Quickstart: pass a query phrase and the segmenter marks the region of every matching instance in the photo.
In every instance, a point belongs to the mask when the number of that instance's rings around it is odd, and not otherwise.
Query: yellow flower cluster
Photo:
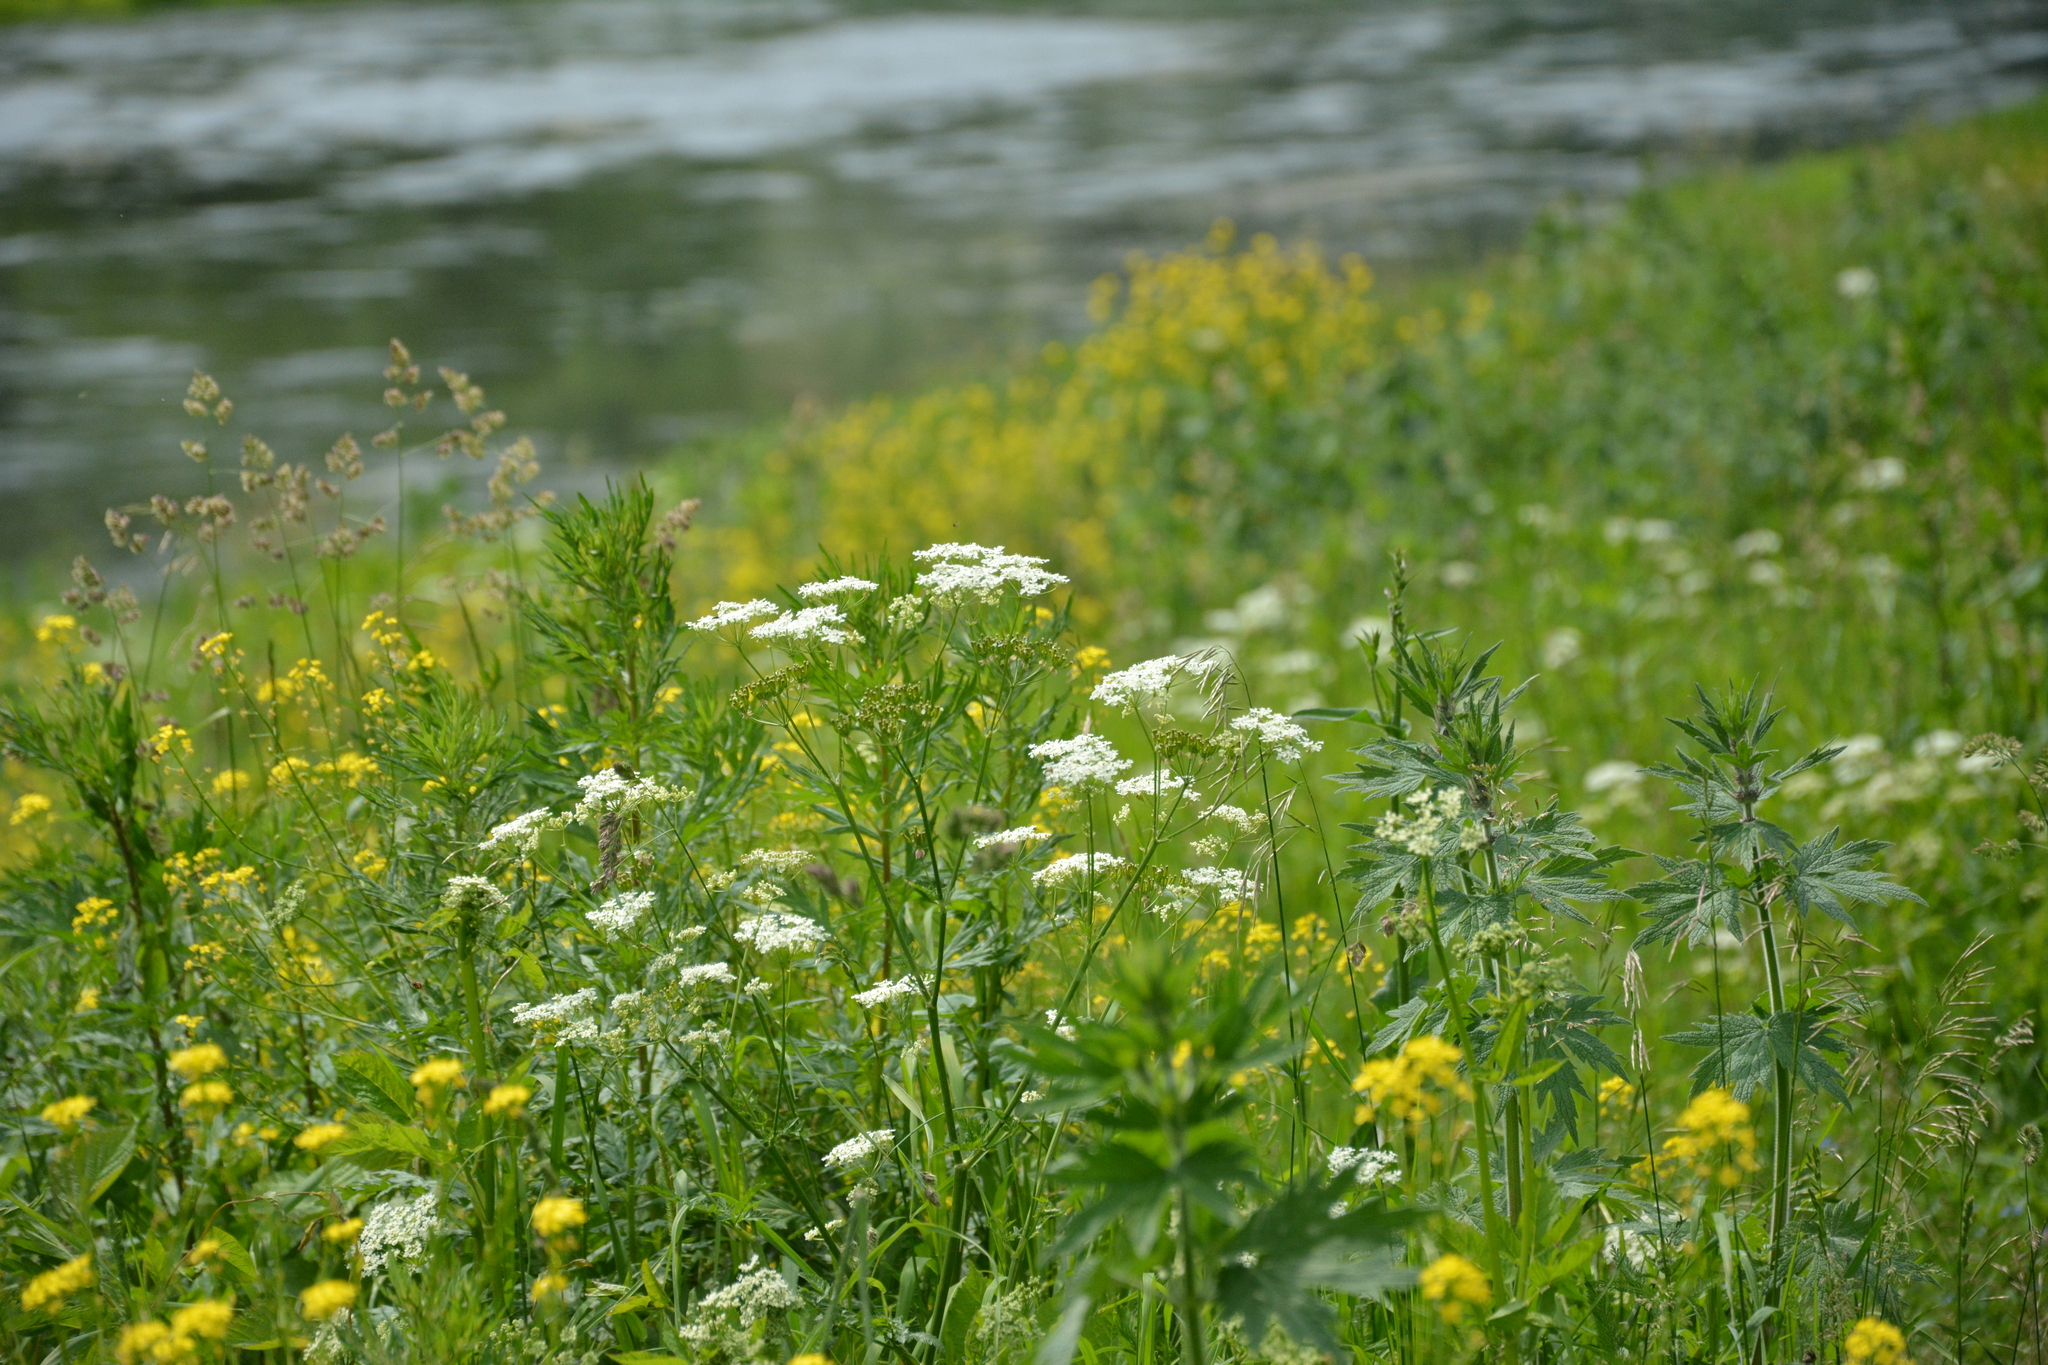
[[[524,1114],[524,1107],[531,1098],[533,1093],[531,1087],[521,1084],[514,1083],[496,1086],[489,1092],[483,1107],[485,1114],[494,1117],[516,1118]]]
[[[1605,1078],[1599,1085],[1596,1098],[1599,1112],[1603,1118],[1625,1118],[1637,1092],[1634,1086],[1619,1076]]]
[[[95,896],[79,901],[75,908],[76,912],[71,926],[74,933],[85,933],[111,923],[119,917],[119,909],[111,899]],[[106,941],[105,935],[95,935],[94,946],[103,946]]]
[[[62,644],[67,643],[72,632],[76,629],[77,623],[76,618],[68,614],[57,614],[44,618],[35,629],[35,638],[39,643],[52,644]]]
[[[1455,1325],[1462,1321],[1468,1308],[1483,1310],[1492,1300],[1490,1281],[1482,1270],[1469,1259],[1453,1253],[1441,1256],[1420,1272],[1419,1286],[1425,1300],[1436,1304],[1444,1322]]]
[[[78,1095],[54,1102],[43,1109],[40,1114],[41,1119],[67,1132],[75,1130],[82,1122],[85,1117],[97,1104],[93,1097]]]
[[[325,1321],[341,1311],[352,1307],[357,1299],[356,1285],[344,1280],[329,1279],[316,1282],[303,1291],[299,1300],[301,1314],[310,1321]]]
[[[268,773],[272,786],[285,786],[304,779],[336,779],[349,788],[356,788],[365,780],[376,775],[380,768],[373,757],[346,750],[333,760],[316,762],[295,756],[289,756],[272,765]]]
[[[536,1233],[544,1239],[553,1240],[586,1223],[587,1216],[581,1200],[565,1196],[549,1196],[536,1202],[531,1217],[532,1225]]]
[[[308,1152],[316,1152],[348,1134],[347,1126],[339,1123],[324,1122],[309,1125],[293,1138],[294,1145]]]
[[[1843,1346],[1843,1357],[1847,1365],[1913,1365],[1906,1353],[1905,1337],[1899,1328],[1879,1318],[1866,1317],[1859,1320],[1846,1335]]]
[[[52,809],[52,802],[47,796],[34,792],[22,794],[16,801],[9,823],[18,826],[29,822],[40,816],[45,815]]]
[[[233,1318],[233,1305],[231,1301],[205,1301],[182,1308],[173,1313],[169,1324],[152,1320],[136,1322],[124,1328],[117,1343],[115,1357],[123,1365],[168,1365],[197,1358],[200,1340],[225,1340]]]
[[[213,1043],[204,1043],[171,1052],[166,1060],[169,1068],[188,1080],[197,1079],[222,1069],[227,1065],[227,1058],[222,1048]]]
[[[1470,1101],[1474,1092],[1457,1070],[1463,1054],[1458,1047],[1435,1035],[1424,1035],[1409,1039],[1397,1056],[1365,1062],[1353,1083],[1353,1090],[1366,1098],[1357,1108],[1355,1121],[1360,1124],[1373,1121],[1382,1109],[1412,1128],[1444,1111],[1448,1097]]]
[[[422,1063],[411,1075],[410,1079],[416,1090],[416,1095],[421,1105],[429,1105],[435,1102],[442,1090],[466,1087],[467,1081],[462,1064],[457,1058],[438,1058]]]
[[[300,658],[287,673],[259,684],[255,694],[258,702],[287,701],[303,695],[311,695],[331,689],[331,685],[319,660],[315,658]]]
[[[168,722],[160,726],[146,743],[151,759],[161,761],[175,750],[189,757],[193,752],[193,744],[188,732],[174,723]]]
[[[90,1287],[97,1281],[89,1252],[71,1260],[30,1280],[21,1297],[21,1306],[25,1311],[32,1312],[48,1307],[53,1311],[72,1295]]]
[[[1677,1120],[1682,1132],[1666,1139],[1654,1161],[1639,1162],[1637,1170],[1669,1179],[1687,1168],[1697,1179],[1715,1178],[1726,1188],[1739,1184],[1744,1173],[1758,1170],[1756,1133],[1750,1123],[1751,1109],[1725,1089],[1714,1086],[1694,1098]]]

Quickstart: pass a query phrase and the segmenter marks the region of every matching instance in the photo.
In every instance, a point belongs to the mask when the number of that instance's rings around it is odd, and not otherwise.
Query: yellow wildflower
[[[193,752],[193,744],[188,732],[173,723],[164,723],[146,743],[153,760],[160,761],[176,748],[189,757]]]
[[[331,1245],[353,1245],[359,1237],[365,1221],[357,1216],[329,1224],[322,1232],[322,1239]]]
[[[221,1258],[223,1247],[219,1239],[209,1237],[197,1242],[184,1258],[186,1264],[192,1266],[203,1266]]]
[[[32,1312],[45,1307],[56,1309],[73,1294],[91,1287],[96,1281],[91,1255],[87,1253],[33,1278],[22,1293],[21,1302],[23,1310]]]
[[[1367,1098],[1356,1110],[1356,1123],[1371,1122],[1382,1108],[1414,1128],[1426,1117],[1433,1118],[1446,1108],[1446,1095],[1469,1101],[1474,1094],[1457,1069],[1463,1051],[1434,1034],[1411,1038],[1395,1058],[1371,1060],[1363,1064],[1351,1088]]]
[[[1444,1322],[1455,1325],[1463,1320],[1467,1307],[1483,1309],[1491,1302],[1491,1286],[1484,1272],[1467,1258],[1453,1253],[1441,1256],[1424,1269],[1418,1278],[1423,1298],[1438,1305]]]
[[[71,633],[77,626],[76,618],[67,614],[57,614],[45,618],[36,628],[35,637],[39,643],[49,644],[53,643],[60,644],[67,642]]]
[[[190,1084],[181,1094],[180,1105],[185,1108],[204,1107],[222,1107],[233,1100],[233,1091],[226,1083],[215,1081],[207,1081]]]
[[[118,917],[119,911],[114,902],[107,898],[94,896],[78,902],[75,907],[76,913],[72,922],[73,932],[82,932],[110,922]]]
[[[309,1286],[300,1296],[299,1305],[303,1316],[312,1321],[325,1321],[341,1310],[352,1307],[357,1298],[356,1285],[344,1280],[326,1279]]]
[[[354,866],[363,876],[373,879],[380,877],[389,866],[388,860],[378,854],[375,850],[366,848],[356,853],[351,860]]]
[[[163,1323],[151,1319],[126,1325],[122,1330],[116,1346],[115,1355],[121,1365],[135,1365],[139,1362],[158,1360],[175,1360],[181,1352],[166,1350],[172,1339],[171,1329]]]
[[[466,1080],[461,1062],[454,1058],[439,1058],[422,1063],[409,1077],[416,1088],[417,1098],[422,1105],[432,1104],[442,1089],[466,1087]]]
[[[822,1354],[816,1353],[804,1353],[791,1358],[787,1365],[834,1365],[830,1358]]]
[[[1906,1340],[1899,1328],[1879,1318],[1866,1317],[1859,1320],[1846,1335],[1843,1346],[1843,1356],[1848,1365],[1912,1365],[1905,1352]]]
[[[1091,672],[1107,668],[1111,661],[1111,657],[1106,649],[1099,646],[1089,645],[1078,649],[1073,656],[1071,667],[1072,675],[1078,677],[1084,672]]]
[[[86,987],[81,989],[80,993],[74,1008],[74,1013],[89,1013],[98,1009],[100,1002],[100,991],[95,987]]]
[[[197,645],[197,651],[202,655],[218,659],[224,657],[228,646],[233,638],[232,632],[223,631],[212,635],[202,637]]]
[[[44,1120],[67,1132],[77,1128],[85,1116],[97,1104],[93,1097],[78,1095],[54,1102],[43,1109],[40,1115]]]
[[[237,769],[225,769],[215,775],[211,783],[211,793],[216,796],[231,795],[246,789],[251,785],[251,779],[247,773]]]
[[[525,1105],[532,1098],[532,1091],[529,1086],[513,1083],[493,1087],[484,1104],[485,1115],[518,1118],[523,1114]]]
[[[226,1054],[217,1044],[205,1043],[172,1052],[167,1059],[168,1067],[189,1080],[202,1077],[227,1066]]]
[[[1604,1079],[1598,1088],[1597,1101],[1600,1113],[1607,1117],[1618,1117],[1626,1114],[1635,1097],[1635,1087],[1619,1076]]]
[[[559,1296],[567,1290],[569,1282],[563,1274],[551,1271],[542,1275],[536,1279],[532,1287],[532,1297],[535,1301]]]
[[[1666,1139],[1653,1162],[1639,1163],[1638,1169],[1667,1177],[1688,1166],[1695,1177],[1702,1179],[1712,1176],[1727,1188],[1739,1184],[1744,1173],[1758,1170],[1756,1133],[1750,1123],[1751,1109],[1724,1088],[1713,1087],[1696,1096],[1678,1118],[1683,1132]],[[1726,1158],[1716,1162],[1717,1150]]]
[[[294,1137],[293,1144],[306,1152],[316,1152],[347,1134],[348,1130],[344,1124],[328,1122],[310,1125]]]
[[[47,814],[52,808],[52,802],[48,797],[38,793],[27,793],[17,798],[10,820],[10,824],[19,826],[39,816]]]
[[[181,1337],[223,1340],[227,1335],[233,1316],[233,1300],[208,1300],[179,1309],[171,1317],[171,1327],[174,1334]]]
[[[373,715],[382,713],[390,704],[390,697],[386,690],[380,687],[374,688],[364,694],[361,700],[363,709]]]
[[[573,1197],[551,1196],[537,1201],[532,1213],[532,1224],[537,1234],[546,1239],[552,1239],[586,1223],[587,1217],[582,1201]]]

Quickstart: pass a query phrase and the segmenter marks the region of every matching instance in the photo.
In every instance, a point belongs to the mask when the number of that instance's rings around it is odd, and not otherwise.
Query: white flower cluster
[[[545,809],[531,810],[494,827],[480,848],[490,850],[510,846],[521,858],[530,858],[536,853],[542,836],[551,828],[557,827],[551,812]]]
[[[1285,716],[1266,708],[1253,708],[1249,712],[1230,721],[1230,729],[1257,736],[1279,762],[1298,762],[1304,755],[1322,750],[1322,742],[1311,739],[1303,727]]]
[[[743,921],[733,933],[736,940],[752,945],[759,952],[798,951],[811,949],[830,941],[830,934],[823,926],[804,916],[788,912],[770,911]]]
[[[1056,1009],[1048,1009],[1045,1013],[1046,1026],[1054,1031],[1059,1038],[1073,1042],[1077,1037],[1077,1032],[1072,1023],[1065,1020]]]
[[[477,901],[490,911],[503,911],[508,905],[507,899],[500,889],[487,879],[475,876],[463,875],[450,878],[443,890],[442,905],[452,908],[462,907],[466,901],[474,906]]]
[[[1169,655],[1135,664],[1128,668],[1105,675],[1092,691],[1091,697],[1107,705],[1130,709],[1155,703],[1162,698],[1176,677],[1184,673],[1196,677],[1208,674],[1221,665],[1215,657]]]
[[[1120,795],[1162,798],[1173,792],[1183,792],[1186,800],[1197,801],[1201,799],[1200,793],[1191,789],[1187,778],[1162,769],[1155,772],[1121,780],[1115,784],[1115,792]]]
[[[712,612],[690,623],[688,628],[701,631],[713,631],[733,626],[743,625],[762,618],[778,615],[779,609],[774,603],[764,599],[756,599],[746,602],[722,601],[716,604]]]
[[[885,980],[866,991],[855,994],[852,999],[864,1008],[874,1009],[905,997],[921,995],[930,988],[930,979],[907,975],[895,980]]]
[[[730,1031],[725,1029],[701,1029],[684,1033],[678,1041],[685,1045],[696,1047],[714,1047],[723,1046],[730,1038]]]
[[[894,1137],[894,1129],[881,1129],[864,1132],[835,1146],[821,1160],[826,1169],[846,1169],[869,1160],[880,1152]]]
[[[614,768],[609,767],[577,780],[583,794],[566,820],[593,824],[602,816],[630,813],[651,805],[682,800],[688,794],[668,788],[648,777],[627,778]]]
[[[974,847],[979,850],[1006,845],[1026,845],[1055,837],[1050,833],[1033,826],[1025,826],[980,836],[974,840]]]
[[[1348,1171],[1353,1174],[1354,1184],[1370,1187],[1395,1183],[1400,1179],[1399,1154],[1387,1149],[1338,1147],[1331,1150],[1326,1159],[1329,1174],[1333,1179]]]
[[[786,875],[800,870],[814,861],[814,855],[807,850],[796,848],[781,849],[755,849],[743,855],[741,862],[745,867]]]
[[[426,1239],[440,1229],[436,1193],[430,1190],[414,1199],[388,1201],[377,1206],[366,1217],[357,1242],[364,1276],[376,1274],[392,1259],[417,1260],[424,1254]]]
[[[808,601],[845,594],[864,593],[876,590],[879,584],[855,577],[847,576],[831,580],[800,585],[796,590],[799,597]]]
[[[1041,888],[1060,887],[1083,877],[1098,877],[1108,872],[1130,866],[1128,860],[1118,855],[1104,853],[1064,855],[1033,874],[1033,884]]]
[[[1234,805],[1220,804],[1204,812],[1205,817],[1214,819],[1231,826],[1243,835],[1254,832],[1260,824],[1259,818]]]
[[[904,630],[914,627],[920,623],[925,613],[927,603],[921,598],[913,594],[893,599],[883,611],[884,619],[893,630]]]
[[[1106,785],[1115,781],[1119,774],[1133,766],[1132,761],[1119,756],[1113,744],[1098,734],[1084,733],[1070,738],[1043,742],[1032,746],[1028,752],[1044,764],[1044,775],[1048,784],[1065,788],[1084,789],[1091,785]]]
[[[928,572],[919,575],[916,584],[940,602],[955,602],[971,597],[984,602],[994,602],[1006,586],[1014,586],[1022,596],[1038,595],[1069,581],[1066,577],[1043,569],[1047,559],[1005,553],[1001,546],[991,548],[973,544],[945,543],[915,552],[913,557],[933,566]]]
[[[769,1310],[794,1308],[801,1300],[778,1270],[769,1267],[755,1268],[750,1260],[741,1278],[733,1283],[714,1291],[699,1302],[699,1309],[712,1311],[735,1310],[746,1320],[757,1319]]]
[[[861,637],[846,627],[846,618],[841,608],[834,603],[797,609],[754,627],[749,633],[753,638],[794,643],[823,643],[834,644],[857,643]]]
[[[1190,887],[1216,890],[1221,898],[1242,900],[1251,896],[1254,888],[1252,878],[1245,872],[1238,869],[1218,867],[1198,867],[1181,871],[1175,874],[1177,880]]]
[[[598,993],[593,987],[583,989],[534,1004],[515,1007],[511,1014],[515,1023],[535,1029],[537,1042],[544,1047],[560,1043],[587,1044],[596,1040],[598,1032],[594,1021],[585,1017],[598,1009]]]
[[[1417,856],[1434,854],[1441,842],[1444,829],[1462,820],[1465,804],[1464,794],[1453,787],[1437,789],[1422,788],[1404,799],[1413,810],[1406,815],[1394,810],[1375,821],[1372,832],[1376,838],[1396,845]],[[1459,848],[1469,851],[1484,841],[1483,833],[1468,826],[1460,835]]]
[[[729,965],[724,961],[686,966],[678,971],[676,981],[680,989],[689,990],[708,985],[729,985],[738,980]]]
[[[628,892],[612,897],[588,914],[589,923],[610,940],[630,932],[643,915],[653,907],[654,897],[651,892]]]

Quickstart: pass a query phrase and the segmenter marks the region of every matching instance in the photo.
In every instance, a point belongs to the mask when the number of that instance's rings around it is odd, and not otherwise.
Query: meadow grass
[[[1891,145],[1653,191],[1604,226],[1550,220],[1519,255],[1383,297],[1364,264],[1227,235],[1098,286],[1098,331],[1001,383],[877,401],[787,432],[737,498],[707,508],[630,485],[564,506],[529,499],[536,461],[466,375],[430,380],[393,344],[390,430],[297,464],[237,428],[231,399],[198,375],[186,400],[211,495],[110,512],[108,534],[167,584],[139,598],[81,559],[69,594],[12,624],[1,911],[0,1343],[12,1361],[907,1361],[2039,1360],[2037,905],[2043,895],[2041,222],[2048,108],[2033,107]],[[362,491],[379,461],[489,475],[441,526]],[[713,481],[713,455],[662,482]]]

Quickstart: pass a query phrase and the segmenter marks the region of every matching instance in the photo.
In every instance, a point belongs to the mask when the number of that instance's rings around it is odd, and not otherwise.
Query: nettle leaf
[[[396,1066],[380,1054],[366,1051],[351,1051],[334,1058],[338,1083],[358,1105],[373,1109],[401,1124],[410,1123],[414,1089]]]
[[[1611,1180],[1619,1164],[1608,1156],[1603,1148],[1588,1148],[1575,1150],[1558,1157],[1549,1167],[1550,1176],[1560,1196],[1568,1201],[1597,1196]]]
[[[1513,890],[1470,892],[1454,888],[1444,888],[1437,895],[1441,932],[1447,936],[1468,936],[1482,929],[1514,922],[1516,894]]]
[[[1552,1112],[1560,1118],[1574,1138],[1577,1134],[1577,1097],[1588,1093],[1578,1066],[1590,1067],[1595,1073],[1619,1074],[1623,1068],[1622,1060],[1595,1030],[1628,1022],[1623,1016],[1602,1007],[1598,995],[1574,993],[1562,1001],[1540,1001],[1531,1011],[1526,1028],[1531,1061],[1563,1063],[1534,1085],[1534,1092],[1551,1100]]]
[[[1657,860],[1667,874],[1662,880],[1636,885],[1627,895],[1645,906],[1648,921],[1636,937],[1636,945],[1684,940],[1692,947],[1706,943],[1718,928],[1740,933],[1740,896],[1738,890],[1726,881],[1718,865],[1692,860],[1669,859],[1660,855]]]
[[[1220,1314],[1242,1317],[1246,1342],[1260,1344],[1272,1324],[1280,1326],[1294,1341],[1336,1356],[1343,1353],[1331,1330],[1332,1312],[1316,1291],[1329,1290],[1378,1300],[1387,1292],[1413,1283],[1415,1271],[1402,1265],[1403,1233],[1423,1216],[1416,1210],[1389,1210],[1378,1200],[1333,1218],[1329,1209],[1348,1187],[1348,1181],[1313,1181],[1285,1193],[1254,1214],[1225,1244],[1216,1287]]]
[[[1356,792],[1370,799],[1405,796],[1432,783],[1462,786],[1462,777],[1443,765],[1435,750],[1413,741],[1385,739],[1364,746],[1353,752],[1362,760],[1350,774],[1338,774],[1334,780],[1341,790]]]
[[[1375,1053],[1400,1046],[1419,1034],[1441,1034],[1448,1020],[1448,1011],[1441,1001],[1432,998],[1432,994],[1418,994],[1390,1011],[1388,1020],[1372,1038],[1369,1051]]]
[[[1763,1020],[1750,1013],[1729,1013],[1712,1018],[1692,1029],[1666,1035],[1664,1040],[1709,1050],[1693,1070],[1691,1094],[1696,1096],[1712,1086],[1724,1086],[1745,1102],[1774,1076],[1775,1054]]]
[[[1613,865],[1636,855],[1634,851],[1618,847],[1609,847],[1587,856],[1561,856],[1548,859],[1538,864],[1520,880],[1518,889],[1546,911],[1563,915],[1583,923],[1591,922],[1573,906],[1572,902],[1594,903],[1626,899],[1628,894],[1608,883],[1608,872]]]
[[[1849,1049],[1848,1043],[1828,1027],[1833,1011],[1825,1007],[1783,1011],[1773,1014],[1766,1022],[1766,1034],[1776,1061],[1793,1071],[1799,1081],[1811,1089],[1824,1093],[1846,1107],[1850,1102],[1841,1074],[1822,1054],[1846,1057]]]
[[[1854,928],[1846,909],[1847,904],[1905,899],[1924,904],[1923,899],[1870,864],[1888,845],[1880,841],[1862,840],[1839,843],[1839,830],[1832,830],[1795,849],[1786,861],[1786,870],[1779,882],[1783,897],[1804,913],[1817,908]]]

